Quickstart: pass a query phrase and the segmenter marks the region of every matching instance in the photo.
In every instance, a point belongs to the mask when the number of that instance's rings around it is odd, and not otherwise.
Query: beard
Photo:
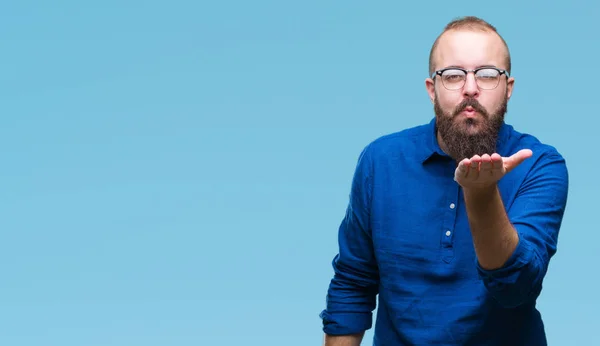
[[[499,131],[502,126],[507,108],[508,99],[505,94],[503,102],[493,113],[489,113],[475,98],[467,98],[462,102],[450,113],[443,111],[436,97],[434,101],[434,109],[436,116],[436,128],[445,145],[445,152],[458,162],[465,158],[470,158],[475,155],[492,154],[496,152],[496,148]],[[470,105],[480,116],[473,118],[459,118],[460,113]]]

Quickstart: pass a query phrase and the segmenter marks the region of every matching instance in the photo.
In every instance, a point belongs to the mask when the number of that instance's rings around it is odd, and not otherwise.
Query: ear
[[[507,97],[509,100],[511,96],[513,91],[514,85],[515,80],[514,77],[509,77],[507,80]]]
[[[435,100],[435,86],[434,82],[431,78],[427,78],[425,81],[426,90],[432,103],[433,104]]]

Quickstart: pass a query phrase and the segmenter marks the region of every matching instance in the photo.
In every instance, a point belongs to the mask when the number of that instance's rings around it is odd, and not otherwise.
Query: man
[[[333,260],[334,276],[328,289],[326,308],[321,314],[326,345],[360,345],[365,330],[372,327],[372,316],[378,294],[379,300],[373,345],[519,345],[534,346],[547,344],[543,322],[535,306],[550,259],[556,252],[557,239],[567,201],[568,175],[565,161],[556,149],[527,134],[520,133],[503,121],[514,83],[508,46],[492,25],[476,17],[465,17],[449,23],[433,46],[430,56],[430,78],[425,79],[426,89],[434,106],[435,116],[430,123],[381,137],[368,145],[360,155],[352,183],[348,209],[339,229],[339,253]]]

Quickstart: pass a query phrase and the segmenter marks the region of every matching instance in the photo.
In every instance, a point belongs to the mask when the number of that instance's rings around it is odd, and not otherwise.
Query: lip
[[[463,110],[459,113],[465,118],[470,119],[474,119],[478,117],[479,115],[479,114],[476,110],[471,108],[468,108]]]

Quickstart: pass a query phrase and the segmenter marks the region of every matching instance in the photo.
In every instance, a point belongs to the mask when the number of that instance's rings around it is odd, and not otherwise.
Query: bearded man
[[[536,304],[550,260],[557,250],[557,240],[567,201],[568,173],[564,159],[555,148],[540,141],[532,135],[519,132],[505,122],[505,115],[514,84],[508,46],[492,25],[477,17],[466,17],[450,22],[436,40],[431,50],[426,88],[436,115],[429,123],[384,136],[373,141],[361,152],[353,178],[348,206],[338,231],[339,251],[333,261],[334,275],[327,292],[326,308],[321,312],[325,345],[360,345],[366,330],[372,327],[372,313],[378,306],[373,345],[519,345],[534,346],[547,344],[544,325]]]

